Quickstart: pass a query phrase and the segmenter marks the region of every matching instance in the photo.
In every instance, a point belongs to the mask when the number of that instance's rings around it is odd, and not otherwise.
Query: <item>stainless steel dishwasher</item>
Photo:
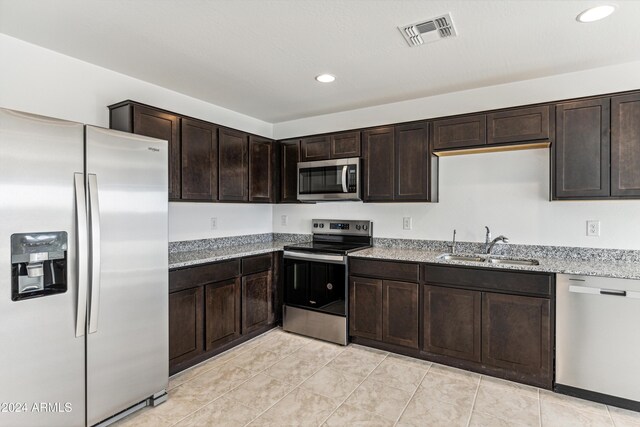
[[[640,411],[640,280],[635,280],[558,274],[556,282],[557,290],[556,313],[556,391]]]

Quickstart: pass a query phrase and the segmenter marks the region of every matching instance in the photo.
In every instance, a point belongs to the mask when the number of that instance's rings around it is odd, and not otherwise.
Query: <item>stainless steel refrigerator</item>
[[[167,183],[168,147],[165,141],[0,108],[0,426],[81,426],[98,424],[116,414],[163,401],[168,380],[168,210]]]

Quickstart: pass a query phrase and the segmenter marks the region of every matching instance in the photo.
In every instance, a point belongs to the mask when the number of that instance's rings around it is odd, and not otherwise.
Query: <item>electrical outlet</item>
[[[288,224],[288,215],[281,215],[281,226],[287,226]]]
[[[217,228],[217,217],[211,217],[210,223],[211,225],[211,230],[216,230]]]
[[[412,228],[412,218],[410,217],[403,217],[403,229],[406,230],[411,230]]]
[[[598,220],[587,220],[587,231],[586,235],[596,237],[600,236],[600,221]]]

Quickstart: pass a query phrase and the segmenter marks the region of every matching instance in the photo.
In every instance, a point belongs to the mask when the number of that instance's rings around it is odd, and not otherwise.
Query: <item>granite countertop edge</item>
[[[640,263],[632,262],[592,261],[557,258],[537,258],[541,264],[534,266],[510,265],[499,265],[467,261],[456,261],[437,259],[442,252],[403,248],[388,248],[374,247],[357,251],[348,255],[352,258],[364,258],[413,262],[503,270],[512,271],[522,271],[607,277],[629,279],[640,279]],[[200,250],[175,252],[169,253],[169,266],[170,270],[248,256],[281,251],[285,245],[293,242],[275,242],[249,244],[209,250]]]

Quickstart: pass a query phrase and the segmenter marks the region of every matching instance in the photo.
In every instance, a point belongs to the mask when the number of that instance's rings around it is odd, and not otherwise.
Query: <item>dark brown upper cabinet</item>
[[[219,133],[219,201],[248,201],[248,139],[245,133],[225,128],[220,128]]]
[[[437,175],[438,158],[432,155],[429,144],[429,124],[425,122],[395,126],[395,182],[394,201],[437,201]]]
[[[385,127],[367,130],[363,132],[363,200],[367,202],[380,202],[437,201],[437,171],[438,159],[432,155],[429,144],[428,122],[421,122],[393,127]]]
[[[300,160],[300,140],[296,139],[297,140],[291,140],[281,141],[280,146],[280,203],[297,203],[297,164]]]
[[[487,144],[492,144],[513,143],[538,140],[548,140],[550,137],[550,106],[536,106],[534,107],[513,109],[487,114]]]
[[[552,198],[557,199],[587,199],[608,197],[610,193],[610,98],[597,98],[588,100],[557,104],[556,109],[556,138],[553,150],[554,168],[554,180]]]
[[[364,131],[362,136],[363,144],[363,200],[368,202],[393,201],[395,189],[395,127],[389,126]]]
[[[218,150],[217,127],[209,123],[191,119],[183,118],[181,122],[182,148],[182,200],[217,201],[218,181],[217,171],[218,167]]]
[[[353,132],[349,132],[330,135],[331,146],[330,144],[330,158],[344,158],[361,157],[361,138],[360,131]]]
[[[125,101],[120,103],[109,106],[110,112],[110,128],[118,130],[165,140],[168,140],[168,191],[170,200],[177,200],[181,198],[181,177],[180,116],[162,110],[140,105],[131,101]]]
[[[255,136],[250,136],[249,141],[249,202],[256,202],[271,203],[275,202],[275,162],[276,158],[275,153],[275,142],[269,139]]]
[[[355,131],[351,132],[347,132],[303,138],[300,143],[301,155],[301,161],[313,161],[343,158],[360,157],[361,153],[361,144],[360,131]]]
[[[329,136],[324,135],[322,136],[315,136],[301,139],[301,161],[310,161],[325,160],[330,158],[331,148],[331,142]]]
[[[636,93],[628,95],[613,97],[611,101],[611,195],[615,197],[640,197],[640,94]]]
[[[432,138],[434,149],[437,150],[479,146],[487,144],[486,131],[486,114],[479,114],[452,118],[448,119],[436,120],[433,122],[432,133]]]

